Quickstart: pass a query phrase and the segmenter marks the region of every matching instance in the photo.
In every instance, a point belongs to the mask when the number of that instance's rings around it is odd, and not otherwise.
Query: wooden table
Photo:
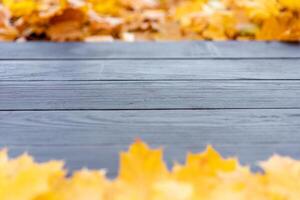
[[[265,159],[275,152],[300,159],[300,46],[296,44],[248,42],[183,42],[179,43],[102,43],[98,44],[70,43],[0,43],[0,146],[9,148],[12,156],[17,155],[24,151],[31,153],[40,161],[52,159],[64,159],[68,168],[72,170],[86,166],[90,168],[109,168],[108,175],[115,176],[118,168],[118,152],[125,149],[137,138],[142,138],[154,147],[161,146],[165,148],[165,157],[169,165],[176,161],[183,162],[186,151],[202,151],[206,144],[213,144],[224,156],[235,155],[240,157],[242,163],[254,166],[257,161]]]

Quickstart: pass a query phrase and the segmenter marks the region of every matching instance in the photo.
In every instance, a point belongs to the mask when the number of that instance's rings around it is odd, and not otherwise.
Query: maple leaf
[[[175,7],[175,11],[174,16],[177,20],[180,20],[184,17],[188,15],[193,15],[193,13],[197,13],[200,12],[207,1],[208,0],[193,0],[189,1],[180,1],[180,3]]]
[[[71,9],[65,9],[61,15],[55,16],[51,18],[49,23],[52,25],[47,29],[46,33],[48,37],[49,36],[51,40],[58,41],[79,40],[83,39],[84,37],[84,32],[80,29],[82,29],[83,25],[86,21],[86,16],[84,11],[80,8],[73,9],[69,8]]]
[[[10,22],[10,18],[11,18],[9,10],[0,4],[0,41],[8,41],[13,40],[18,37],[18,32],[16,28],[12,26],[12,25]]]
[[[109,199],[109,196],[112,195],[109,189],[110,183],[105,177],[105,171],[90,171],[85,169],[74,173],[74,175],[69,179],[65,179],[60,182],[49,191],[37,197],[35,200],[105,200]]]
[[[235,159],[231,158],[227,159],[223,159],[217,151],[215,150],[210,146],[208,146],[205,152],[199,154],[189,153],[187,156],[186,160],[185,165],[181,165],[177,164],[173,170],[175,174],[177,174],[179,178],[183,178],[194,179],[193,175],[195,175],[193,173],[201,175],[202,173],[206,176],[214,176],[219,172],[230,172],[236,170],[239,166],[238,161]]]
[[[31,200],[38,195],[50,189],[55,182],[63,178],[65,173],[62,169],[63,163],[56,161],[52,161],[45,163],[35,163],[31,157],[26,154],[24,154],[15,159],[8,159],[6,151],[2,151],[0,154],[0,200]]]
[[[202,40],[233,40],[237,39],[258,40],[300,41],[300,0],[3,0],[0,4],[0,40],[22,40],[31,39],[61,41],[106,41],[123,40],[127,41],[140,40],[181,40],[185,39]],[[60,18],[71,10],[77,10],[83,20],[79,18],[75,19],[70,16],[70,20],[65,19],[58,23],[53,23],[53,18]],[[116,25],[116,21],[121,22]]]
[[[37,7],[37,5],[35,1],[33,0],[20,0],[22,1],[14,0],[2,0],[3,5],[10,9],[10,10],[12,13],[12,15],[18,17],[31,14]]]
[[[241,0],[239,1],[235,1],[235,3],[239,8],[240,9],[244,11],[249,18],[256,21],[256,22],[260,22],[271,17],[273,17],[277,16],[280,12],[280,4],[276,1],[278,0]]]
[[[200,154],[196,154],[188,153],[186,161],[184,165],[178,165],[180,164],[175,165],[172,172],[172,176],[177,180],[193,184],[194,192],[194,199],[198,199],[201,195],[201,199],[205,199],[209,197],[209,192],[219,183],[219,179],[218,174],[233,172],[237,170],[240,167],[236,159],[224,159],[210,146],[208,146],[205,152]]]
[[[300,161],[296,161],[290,158],[286,157],[281,157],[276,155],[272,157],[267,161],[261,162],[260,166],[261,165],[265,172],[265,178],[267,182],[267,188],[271,196],[275,199],[284,199],[295,200],[299,199],[300,193],[300,185],[299,181],[300,177]]]
[[[300,1],[296,0],[278,0],[282,5],[282,6],[292,10],[298,10],[299,12],[300,8]]]
[[[116,182],[115,183],[116,192],[115,199],[120,200],[132,200],[149,199],[153,191],[154,184],[158,181],[162,180],[168,176],[168,171],[166,166],[162,159],[162,149],[151,150],[146,144],[139,140],[138,140],[130,147],[128,152],[121,152],[120,157],[120,165],[119,174]]]
[[[154,187],[153,192],[151,196],[151,199],[156,200],[170,200],[168,199],[177,200],[191,200],[192,198],[193,192],[193,188],[191,184],[174,180],[162,180],[164,181],[159,181],[154,184]]]
[[[127,151],[120,154],[120,169],[119,176],[112,180],[107,179],[103,170],[93,171],[86,169],[75,171],[72,176],[68,177],[62,167],[64,163],[57,161],[52,161],[44,163],[37,163],[28,155],[24,154],[14,159],[9,158],[6,150],[0,151],[0,200],[7,200],[120,200],[221,200],[298,200],[300,195],[300,161],[275,155],[268,160],[260,163],[264,172],[254,173],[246,166],[241,166],[235,158],[225,159],[209,145],[205,152],[197,154],[192,153],[188,154],[184,165],[176,164],[170,172],[163,161],[161,149],[150,149],[147,144],[137,140]]]
[[[90,3],[91,3],[94,10],[95,11],[100,14],[105,15],[118,16],[120,14],[122,7],[121,8],[119,0],[86,0]]]
[[[135,10],[139,10],[153,8],[158,7],[158,5],[159,1],[153,0],[119,0],[122,5],[131,9]]]
[[[146,144],[139,140],[138,140],[130,147],[128,152],[121,152],[120,157],[120,165],[119,174],[118,178],[123,181],[134,184],[140,184],[142,181],[147,183],[152,182],[168,175],[168,171],[162,157],[162,149],[151,150]]]

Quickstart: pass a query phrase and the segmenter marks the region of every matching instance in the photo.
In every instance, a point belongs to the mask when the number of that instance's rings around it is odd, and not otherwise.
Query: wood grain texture
[[[252,58],[300,58],[299,44],[281,43],[274,42],[269,43],[263,42],[237,42],[233,41],[229,42],[215,42],[194,41],[190,42],[181,42],[177,43],[173,42],[148,42],[126,43],[119,42],[111,43],[38,43],[0,43],[1,52],[0,59],[125,59],[129,59],[142,58],[147,59],[174,58],[178,59],[183,58]]]
[[[217,144],[252,144],[265,143],[276,144],[281,143],[300,144],[300,110],[296,109],[258,109],[249,110],[177,110],[119,111],[47,111],[36,112],[32,111],[14,112],[0,112],[0,146],[10,145],[18,145],[41,146],[45,145],[64,146],[76,145],[81,146],[110,145],[108,144],[121,145],[126,145],[138,138],[145,140],[152,144],[159,145],[175,145],[206,143]]]
[[[290,59],[278,60],[262,59],[254,60],[245,59],[239,60],[226,59],[218,60],[209,59],[211,60],[75,60],[39,60],[35,61],[29,60],[20,60],[0,61],[0,80],[14,81],[19,80],[29,81],[46,80],[72,80],[76,81],[95,80],[195,80],[218,79],[229,79],[233,80],[248,79],[259,79],[263,80],[278,79],[284,79],[293,80],[300,79],[300,59],[288,60]]]
[[[99,81],[59,81],[9,82],[0,82],[0,110],[31,110],[37,109],[41,110],[78,109],[184,109],[205,109],[242,108],[299,108],[300,96],[300,81],[208,81],[203,81]]]
[[[118,167],[118,152],[126,149],[135,138],[141,138],[154,147],[163,146],[166,150],[165,157],[169,166],[174,160],[182,162],[187,151],[201,151],[207,144],[211,144],[226,156],[238,156],[244,164],[249,164],[253,167],[257,161],[265,159],[275,153],[291,156],[300,160],[300,49],[299,44],[252,42],[174,42],[154,43],[145,42],[139,43],[36,43],[0,43],[0,148],[5,146],[9,148],[13,156],[27,151],[35,156],[39,162],[54,159],[65,159],[68,168],[72,170],[84,167],[97,168],[108,168],[110,177],[116,176]]]
[[[300,159],[300,143],[299,128],[300,109],[282,109],[266,110],[260,109],[258,110],[220,110],[198,111],[85,111],[25,112],[0,112],[0,134],[1,138],[0,147],[8,146],[13,156],[27,151],[35,156],[38,161],[46,161],[54,158],[65,160],[67,167],[71,170],[79,169],[83,167],[96,168],[107,168],[109,177],[116,177],[118,166],[118,152],[127,149],[128,145],[136,138],[140,138],[146,141],[154,147],[164,147],[166,151],[165,158],[169,166],[175,161],[183,162],[185,153],[191,151],[195,152],[202,151],[207,144],[211,144],[225,156],[238,156],[243,164],[248,164],[255,168],[255,164],[260,160],[264,160],[275,153],[291,156]]]

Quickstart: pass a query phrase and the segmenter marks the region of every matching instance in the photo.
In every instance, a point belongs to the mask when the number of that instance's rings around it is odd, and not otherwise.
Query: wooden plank
[[[75,61],[69,60],[40,60],[36,61],[20,60],[0,61],[0,80],[7,80],[11,81],[16,80],[70,80],[160,80],[191,80],[214,79],[293,79],[300,79],[300,59],[288,60],[289,59],[279,60],[261,60],[237,60],[226,59],[222,60],[79,60]]]
[[[126,150],[129,144],[115,145],[114,144],[94,146],[10,146],[10,155],[14,156],[26,151],[35,156],[38,161],[45,161],[56,158],[57,159],[65,160],[67,168],[71,170],[80,169],[84,167],[95,169],[103,168],[108,169],[108,177],[114,177],[117,175],[118,167],[118,152],[122,150]],[[215,145],[216,149],[221,152],[223,156],[238,156],[242,164],[251,165],[254,170],[258,169],[256,165],[258,161],[264,160],[276,153],[289,156],[298,159],[300,158],[300,144],[286,144],[282,143],[278,144],[270,144],[266,143],[260,144],[236,144],[228,144]],[[186,143],[181,145],[162,145],[165,149],[165,159],[169,167],[176,161],[183,163],[186,153],[191,151],[196,152],[203,151],[206,145],[205,143],[191,144]],[[152,147],[158,147],[156,144]]]
[[[161,58],[300,58],[299,44],[295,44],[272,42],[268,43],[264,42],[237,42],[233,41],[225,42],[192,41],[190,42],[180,42],[176,43],[172,42],[148,42],[126,43],[119,42],[111,43],[38,43],[1,43],[1,50],[0,59],[118,59],[123,58],[127,59],[144,58],[148,59]]]
[[[27,151],[35,156],[39,162],[54,159],[61,159],[65,160],[68,168],[72,170],[84,167],[95,168],[107,168],[109,177],[116,177],[118,166],[118,152],[127,149],[128,145],[137,137],[141,138],[155,147],[164,147],[166,151],[165,157],[169,166],[175,161],[183,162],[185,153],[191,151],[195,152],[202,151],[207,144],[212,144],[225,156],[238,156],[244,164],[256,165],[257,161],[265,159],[275,153],[291,156],[300,159],[300,137],[298,133],[299,127],[300,110],[277,110],[221,110],[199,111],[108,111],[28,112],[0,112],[0,132],[1,138],[0,147],[6,146],[10,149],[13,156]]]
[[[300,81],[221,81],[213,81],[206,80],[202,81],[99,81],[43,81],[25,82],[21,81],[17,82],[0,82],[0,110],[27,110],[38,109],[42,110],[55,109],[116,109],[205,109],[242,108],[299,108],[300,96]]]
[[[204,143],[219,144],[247,144],[270,143],[274,144],[283,143],[300,144],[300,110],[295,109],[258,109],[247,109],[245,110],[178,110],[134,111],[48,111],[35,112],[33,111],[11,112],[0,112],[0,146],[23,145],[29,145],[42,146],[46,145],[63,146],[75,145],[84,146],[107,145],[111,144],[118,145],[131,143],[134,139],[139,138],[146,140],[152,144],[175,145]]]

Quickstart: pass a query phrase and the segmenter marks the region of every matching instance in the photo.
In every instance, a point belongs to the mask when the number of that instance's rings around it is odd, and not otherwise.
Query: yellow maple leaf
[[[298,0],[278,0],[282,5],[283,6],[289,9],[294,10],[298,10],[299,12],[300,8],[300,1]]]
[[[159,181],[154,184],[154,188],[151,197],[152,200],[171,200],[169,199],[176,200],[191,200],[192,198],[193,192],[193,188],[191,184],[189,183],[181,182],[170,179],[167,180]]]
[[[270,196],[268,194],[266,190],[266,185],[264,180],[261,174],[252,174],[248,168],[245,167],[230,173],[224,173],[219,176],[219,181],[214,187],[209,195],[209,199],[214,200],[220,200],[218,199],[227,200],[270,200]]]
[[[11,22],[10,21],[11,16],[9,11],[7,8],[0,4],[0,41],[10,41],[16,39],[18,35],[19,34],[16,28],[12,26]]]
[[[194,192],[194,199],[204,199],[208,198],[210,192],[215,186],[219,181],[218,174],[223,173],[227,173],[232,172],[238,169],[239,167],[237,160],[233,159],[224,159],[210,146],[208,146],[205,152],[200,154],[196,154],[188,153],[186,161],[184,165],[178,165],[180,164],[175,165],[172,172],[172,176],[177,180],[193,184]]]
[[[208,0],[192,0],[188,1],[180,1],[180,3],[176,6],[175,11],[175,19],[180,20],[187,15],[193,15],[191,14],[200,12],[207,1]]]
[[[106,15],[117,16],[120,14],[121,8],[119,0],[87,0],[87,2],[91,3],[94,10],[98,13],[102,15]]]
[[[286,200],[284,199],[293,200],[298,200],[300,196],[300,161],[296,161],[288,157],[283,157],[275,155],[268,160],[269,161],[261,162],[261,165],[265,172],[265,178],[267,182],[267,188],[272,198],[277,200]]]
[[[170,173],[162,159],[162,149],[150,149],[143,141],[137,141],[130,147],[128,152],[122,152],[120,156],[120,169],[119,176],[112,180],[107,179],[103,170],[95,171],[84,169],[73,173],[72,177],[68,177],[62,168],[63,162],[53,161],[42,163],[37,163],[28,155],[24,154],[14,159],[9,159],[6,150],[0,151],[0,200],[7,200],[127,200],[239,200],[298,200],[300,195],[300,162],[287,157],[274,156],[260,164],[265,172],[254,173],[247,167],[241,166],[235,158],[225,159],[209,145],[205,152],[197,154],[189,153],[184,165],[176,164]]]
[[[116,193],[114,197],[117,200],[138,200],[142,199],[145,200],[150,199],[153,189],[155,182],[162,180],[168,176],[168,171],[162,157],[162,149],[151,150],[146,144],[139,140],[138,140],[130,147],[128,152],[122,152],[120,155],[120,164],[119,175],[115,183]]]
[[[32,0],[2,0],[3,5],[9,8],[12,13],[12,15],[18,17],[31,14],[35,9],[36,11],[37,6],[36,1]]]
[[[250,19],[256,21],[254,22],[259,23],[264,20],[272,17],[276,17],[280,12],[280,5],[277,0],[238,0],[240,1],[235,0],[234,3],[236,5],[237,9],[235,10],[236,12],[241,11],[247,15]]]
[[[37,197],[35,200],[108,200],[112,194],[109,189],[110,185],[109,181],[105,177],[105,171],[98,171],[80,170],[82,171],[75,172],[73,176],[69,179],[65,179],[60,182],[50,191]]]
[[[205,151],[205,152],[197,154],[191,153],[188,154],[186,160],[185,165],[176,165],[174,169],[174,173],[178,175],[178,177],[186,178],[190,177],[189,178],[193,179],[193,175],[197,174],[202,175],[200,174],[205,174],[205,176],[213,176],[218,172],[230,172],[236,170],[239,166],[238,161],[235,159],[231,158],[227,159],[223,159],[219,153],[210,146],[208,146]]]
[[[163,161],[162,150],[160,149],[151,150],[146,144],[138,140],[130,147],[128,152],[121,152],[120,157],[120,167],[119,174],[118,178],[123,181],[133,183],[138,183],[138,184],[142,181],[150,182],[161,178],[167,175],[168,173],[167,167]]]
[[[39,164],[34,162],[32,158],[26,154],[24,154],[15,159],[8,159],[5,151],[0,152],[0,200],[32,200],[35,196],[40,194],[48,190],[55,182],[59,180],[63,177],[65,173],[62,169],[63,164],[62,162],[54,161]]]

